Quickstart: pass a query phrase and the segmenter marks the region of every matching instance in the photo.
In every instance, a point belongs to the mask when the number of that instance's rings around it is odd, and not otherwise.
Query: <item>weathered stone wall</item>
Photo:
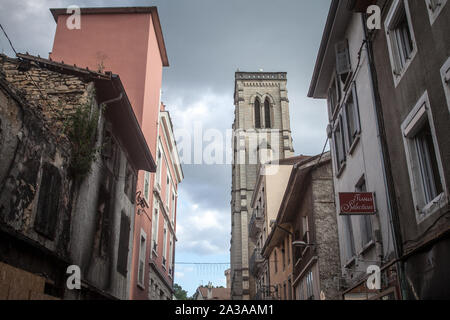
[[[338,240],[337,219],[334,200],[334,193],[332,171],[331,163],[329,160],[327,163],[315,169],[312,173],[312,198],[314,209],[314,217],[315,231],[317,242],[318,262],[320,282],[320,289],[328,300],[333,300],[340,299],[339,288],[339,282],[337,278],[340,274],[339,239]]]
[[[1,156],[0,167],[0,222],[2,227],[24,235],[33,242],[49,250],[64,260],[68,258],[68,250],[71,206],[70,201],[72,183],[66,172],[70,154],[68,140],[60,139],[51,132],[49,122],[36,106],[23,99],[27,96],[31,99],[30,92],[14,90],[10,83],[0,79],[2,83],[0,94],[0,117],[1,121],[0,152]],[[30,267],[26,262],[26,258],[9,261],[13,257],[6,248],[0,255],[1,260],[9,262],[19,267]],[[60,272],[49,267],[46,271],[56,286],[61,285],[57,276]],[[57,183],[58,193],[52,192]],[[40,189],[47,189],[46,194],[40,193]],[[39,269],[39,265],[32,265],[33,268]],[[54,180],[49,181],[49,173]],[[56,206],[57,210],[49,210]]]
[[[18,62],[17,60],[8,58],[4,56],[0,56],[0,70],[4,71],[5,80],[9,82],[29,104],[42,113],[49,126],[57,136],[61,135],[62,122],[65,115],[74,111],[77,106],[88,102],[89,98],[92,93],[93,85],[91,82],[84,81],[77,76],[51,71],[45,68],[41,68],[32,62]]]
[[[0,63],[0,212],[0,227],[10,229],[37,244],[66,263],[49,263],[45,256],[40,257],[41,251],[17,246],[12,249],[0,244],[0,260],[34,273],[45,273],[58,289],[58,297],[68,299],[98,298],[98,291],[125,300],[128,296],[131,259],[130,248],[130,229],[133,224],[136,171],[132,166],[125,148],[104,116],[100,115],[97,129],[96,146],[101,151],[92,164],[90,173],[82,180],[74,178],[68,174],[71,156],[71,145],[64,133],[64,120],[79,106],[86,103],[93,110],[99,107],[95,99],[91,99],[94,93],[94,84],[79,77],[50,70],[32,63],[26,66],[24,62],[0,56]],[[95,287],[94,291],[66,291],[64,276],[68,263],[80,266],[82,273],[82,280],[86,280]],[[118,246],[122,242],[128,245]]]

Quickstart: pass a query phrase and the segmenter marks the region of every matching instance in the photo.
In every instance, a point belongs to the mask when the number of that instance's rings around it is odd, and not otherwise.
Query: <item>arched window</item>
[[[265,120],[265,128],[271,128],[270,110],[270,103],[268,99],[266,99],[264,104]]]
[[[255,128],[261,128],[261,123],[260,102],[258,98],[256,98],[254,107],[255,119]]]

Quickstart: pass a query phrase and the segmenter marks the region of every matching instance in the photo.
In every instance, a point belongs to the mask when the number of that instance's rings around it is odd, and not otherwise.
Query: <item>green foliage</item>
[[[190,297],[188,297],[188,293],[185,289],[184,291],[181,286],[175,283],[173,289],[174,287],[174,294],[177,300],[192,300],[192,298]]]
[[[96,136],[99,118],[101,111],[99,107],[92,111],[94,93],[93,93],[87,103],[79,105],[65,120],[64,131],[71,143],[72,151],[70,165],[70,171],[73,176],[82,179],[91,172],[91,164],[95,161],[99,150],[96,147]]]

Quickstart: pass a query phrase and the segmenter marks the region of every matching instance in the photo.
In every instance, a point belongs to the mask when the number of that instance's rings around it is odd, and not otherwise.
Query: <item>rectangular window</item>
[[[62,180],[58,169],[54,166],[45,162],[42,168],[42,177],[39,189],[39,195],[34,226],[35,230],[40,234],[51,240],[54,240],[56,233],[60,203],[60,194],[62,187]]]
[[[302,216],[302,241],[306,242],[304,243],[309,243],[309,227],[308,216]]]
[[[145,172],[144,177],[144,197],[148,204],[150,192],[150,174],[149,172]]]
[[[166,206],[169,207],[170,205],[171,186],[170,173],[169,168],[167,171],[167,176],[166,193]]]
[[[346,157],[347,149],[345,141],[345,134],[343,128],[343,120],[342,115],[339,115],[336,123],[335,126],[333,134],[333,139],[335,155],[335,161],[336,165],[337,173],[338,174],[344,165],[346,161]]]
[[[417,213],[417,221],[420,222],[428,216],[436,212],[448,202],[448,196],[445,191],[446,189],[443,177],[443,169],[435,133],[433,120],[429,103],[428,93],[425,93],[402,124],[402,128],[412,193]]]
[[[274,268],[276,274],[278,271],[278,267],[277,252],[275,248],[274,257]]]
[[[353,83],[351,91],[346,100],[345,105],[345,113],[347,128],[348,147],[352,147],[354,143],[360,133],[360,125],[359,110],[356,91],[356,87],[355,83]]]
[[[292,281],[290,277],[289,276],[288,283],[288,300],[292,300]]]
[[[167,229],[167,222],[164,222],[163,237],[163,267],[167,268],[167,242],[168,238]]]
[[[373,234],[372,219],[370,215],[362,215],[359,217],[360,221],[361,239],[362,243],[362,247],[364,247],[368,244],[373,240]],[[356,187],[356,192],[367,192],[366,182],[364,177],[363,177]]]
[[[130,225],[130,218],[122,210],[121,217],[120,229],[119,240],[118,252],[117,265],[117,271],[123,275],[123,276],[127,276],[128,255],[129,247]]]
[[[340,86],[340,82],[338,80],[336,75],[333,79],[330,87],[328,91],[328,100],[327,98],[328,103],[329,115],[329,119],[332,120],[336,111],[338,108],[341,96]]]
[[[171,213],[171,219],[173,225],[175,222],[176,205],[176,198],[175,189],[172,189],[172,196]]]
[[[155,201],[154,206],[154,211],[152,225],[152,252],[155,254],[157,254],[158,233],[159,215],[159,202],[157,201]]]
[[[336,55],[336,71],[339,79],[342,83],[344,89],[350,77],[350,74],[352,70],[351,63],[349,47],[347,38],[345,40],[338,42],[335,47]]]
[[[141,230],[140,242],[139,251],[139,256],[138,277],[138,285],[142,287],[144,287],[145,272],[145,268],[146,248],[146,236],[145,231]]]
[[[425,0],[426,2],[427,8],[429,15],[430,20],[430,24],[433,25],[439,15],[446,4],[448,0]]]
[[[307,296],[307,300],[313,300],[315,299],[314,292],[313,276],[313,272],[311,270],[307,275],[306,280]]]
[[[442,67],[440,71],[443,85],[447,101],[447,105],[450,113],[450,56]]]
[[[297,300],[305,300],[304,292],[303,281],[301,281],[297,287]]]
[[[156,176],[155,181],[158,186],[161,186],[161,175],[162,157],[162,153],[161,149],[162,149],[160,144],[158,144],[157,157],[157,164],[156,162],[157,167],[156,172]]]
[[[129,162],[126,165],[125,181],[124,186],[124,192],[132,203],[134,204],[135,203],[136,185],[136,177],[134,172]]]
[[[385,24],[386,35],[388,40],[388,46],[394,78],[395,86],[399,83],[410,62],[417,51],[409,10],[409,5],[407,0],[395,0],[388,14]]]
[[[431,129],[428,122],[426,122],[413,138],[416,146],[419,166],[420,170],[423,189],[426,204],[432,201],[443,191],[440,179],[436,156]]]
[[[173,246],[174,242],[173,238],[170,239],[169,252],[169,273],[173,278],[173,268],[174,270],[173,265],[174,267],[173,260],[173,254],[174,248]]]
[[[341,216],[343,220],[344,225],[345,243],[345,250],[346,258],[347,262],[351,260],[356,254],[354,239],[353,227],[352,222],[352,217],[347,215],[343,215],[345,216]]]

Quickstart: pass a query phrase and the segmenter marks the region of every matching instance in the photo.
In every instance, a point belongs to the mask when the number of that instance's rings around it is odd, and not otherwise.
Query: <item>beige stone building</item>
[[[294,164],[309,157],[303,156],[297,156],[299,157],[288,158],[277,160],[275,165],[270,163],[261,166],[251,202],[251,218],[249,224],[249,237],[251,241],[255,243],[254,249],[250,252],[249,269],[251,277],[255,279],[255,287],[250,289],[250,299],[257,300],[279,299],[281,291],[272,285],[269,262],[277,261],[281,259],[281,255],[274,250],[268,255],[274,255],[268,259],[263,256],[263,250],[270,234],[272,233],[273,226],[271,222],[276,220],[291,173]],[[269,172],[274,169],[270,175],[263,174]],[[292,266],[289,271],[292,273]],[[285,267],[283,271],[287,271]]]
[[[293,150],[290,126],[289,107],[289,102],[287,94],[287,74],[283,72],[241,72],[237,71],[235,77],[235,120],[233,126],[234,133],[233,142],[234,161],[232,169],[232,189],[231,212],[232,222],[231,257],[231,293],[232,299],[241,300],[250,299],[250,292],[255,292],[255,282],[249,271],[249,253],[254,251],[255,245],[253,241],[249,239],[248,227],[251,216],[250,203],[257,179],[259,164],[267,161],[287,158],[293,156]]]

